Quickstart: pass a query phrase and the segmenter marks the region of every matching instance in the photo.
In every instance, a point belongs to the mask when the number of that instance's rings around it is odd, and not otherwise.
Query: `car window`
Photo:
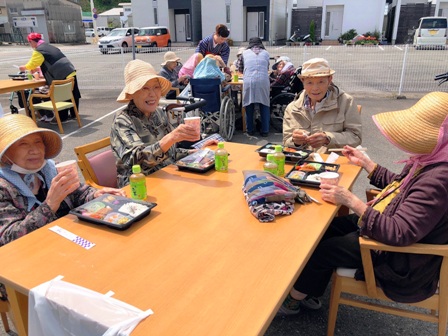
[[[426,29],[434,29],[447,28],[447,20],[445,19],[439,19],[436,18],[432,19],[426,19],[422,20],[421,28]]]
[[[121,30],[112,30],[110,34],[107,36],[125,36],[127,31],[125,30],[119,29]]]

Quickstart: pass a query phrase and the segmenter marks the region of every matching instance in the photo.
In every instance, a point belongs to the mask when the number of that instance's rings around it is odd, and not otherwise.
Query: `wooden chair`
[[[110,145],[110,138],[107,137],[100,140],[84,145],[73,148],[78,158],[78,165],[82,173],[86,183],[96,188],[109,187],[117,188],[117,179],[116,160]]]
[[[391,246],[383,244],[367,238],[360,237],[361,252],[364,272],[366,281],[358,281],[354,279],[354,274],[356,270],[339,268],[333,274],[330,302],[327,335],[330,336],[334,335],[335,326],[339,304],[343,304],[390,314],[432,322],[438,323],[438,336],[445,336],[447,327],[448,315],[448,245],[416,244],[404,247]],[[440,273],[439,287],[438,292],[431,297],[423,301],[417,303],[403,304],[399,306],[390,305],[391,300],[387,298],[381,289],[377,285],[375,280],[371,255],[371,250],[387,251],[401,253],[424,254],[437,255],[443,257]],[[409,309],[411,307],[417,307],[427,309],[418,311]],[[365,298],[380,300],[375,302],[366,301]],[[350,294],[354,294],[348,297],[340,295],[345,293]]]
[[[47,94],[33,93],[30,97],[29,101],[32,118],[36,122],[35,110],[44,110],[53,111],[57,122],[60,134],[64,134],[61,120],[59,115],[59,111],[70,108],[74,110],[79,127],[83,126],[82,125],[72,92],[74,84],[74,78],[69,78],[64,80],[54,80],[50,86],[49,93]],[[49,98],[51,100],[36,104],[33,103],[33,97],[48,99]]]
[[[9,305],[8,301],[6,301],[0,300],[0,314],[3,325],[5,332],[9,332],[10,330],[9,324],[8,321],[7,314],[5,314],[9,312]]]

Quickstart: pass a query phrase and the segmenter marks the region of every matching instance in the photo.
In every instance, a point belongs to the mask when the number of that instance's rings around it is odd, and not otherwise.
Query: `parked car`
[[[447,33],[448,19],[445,17],[423,17],[419,19],[418,25],[415,28],[413,43],[416,49],[425,48],[438,48],[445,49],[447,41]]]
[[[111,31],[110,34],[99,39],[98,45],[101,53],[105,54],[109,51],[111,51],[114,49],[122,48],[123,52],[129,51],[132,46],[133,42],[132,38],[132,30],[135,37],[138,33],[140,29],[133,27],[129,28],[116,28]]]
[[[85,36],[88,37],[93,37],[95,36],[94,29],[87,28],[86,30],[85,28]]]
[[[99,37],[102,37],[108,35],[112,30],[112,28],[106,27],[97,27],[97,33]]]
[[[134,38],[136,47],[137,47],[137,52],[143,48],[156,47],[171,47],[171,42],[170,33],[168,28],[163,26],[158,26],[154,27],[146,27],[140,28],[138,35]]]

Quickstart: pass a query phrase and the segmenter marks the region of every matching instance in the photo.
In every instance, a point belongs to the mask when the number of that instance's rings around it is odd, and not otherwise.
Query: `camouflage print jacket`
[[[159,142],[162,138],[173,130],[174,126],[170,123],[167,115],[161,108],[157,108],[155,112],[148,117],[143,114],[135,105],[132,99],[126,108],[116,114],[112,125],[110,138],[112,148],[117,159],[116,163],[118,179],[118,187],[123,187],[129,183],[129,178],[132,173],[132,166],[136,164],[140,164],[143,174],[148,175],[168,165],[173,163],[188,154],[187,150],[173,146],[165,153],[161,148]]]

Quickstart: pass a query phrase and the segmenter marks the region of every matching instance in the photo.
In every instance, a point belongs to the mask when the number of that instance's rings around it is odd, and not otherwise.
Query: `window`
[[[230,22],[230,5],[226,5],[226,23],[229,24]]]
[[[264,29],[265,25],[264,20],[265,22],[265,17],[264,12],[259,12],[258,18],[259,32],[259,38],[264,39],[265,32]]]
[[[158,25],[158,15],[157,8],[154,8],[154,24],[157,25]]]
[[[186,14],[185,17],[185,24],[186,30],[185,32],[186,36],[186,40],[190,40],[192,39],[191,30],[191,19],[190,14]]]
[[[18,9],[15,7],[10,7],[9,10],[10,14],[18,14]]]

